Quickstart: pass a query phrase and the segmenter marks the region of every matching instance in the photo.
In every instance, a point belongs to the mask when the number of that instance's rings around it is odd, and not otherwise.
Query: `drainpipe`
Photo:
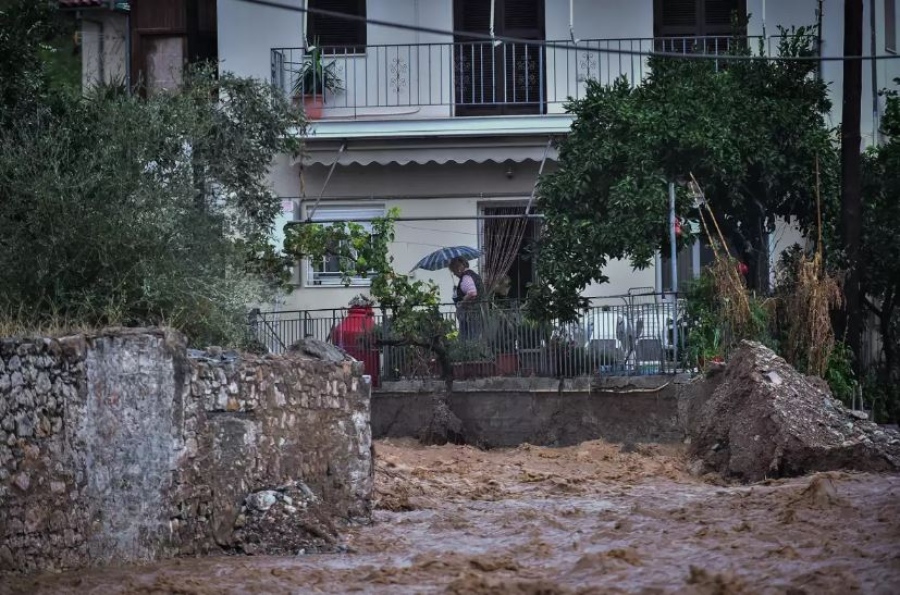
[[[816,12],[817,22],[816,26],[817,30],[817,45],[816,50],[820,59],[818,62],[817,71],[817,78],[821,81],[823,77],[823,64],[821,58],[823,54],[822,48],[823,44],[823,0],[818,0],[818,6]]]
[[[874,146],[879,145],[879,129],[880,109],[878,95],[878,69],[877,60],[870,60],[871,68],[872,104],[872,141]],[[870,0],[869,6],[870,10],[870,40],[871,56],[877,55],[877,32],[876,5],[874,0]]]
[[[678,357],[678,282],[677,257],[676,218],[676,191],[674,182],[669,182],[669,213],[670,235],[671,261],[672,288],[673,298],[673,332],[672,336],[673,360],[673,364],[677,369]]]

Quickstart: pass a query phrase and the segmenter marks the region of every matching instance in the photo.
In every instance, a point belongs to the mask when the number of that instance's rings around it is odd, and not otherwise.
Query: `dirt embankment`
[[[173,561],[140,568],[111,569],[33,578],[0,587],[0,593],[177,593],[195,595],[211,593],[429,593],[473,594],[670,593],[716,594],[771,593],[900,593],[900,476],[837,472],[745,485],[728,485],[712,476],[697,478],[688,473],[686,457],[679,449],[644,446],[626,453],[622,447],[595,441],[564,449],[530,447],[486,452],[463,446],[423,447],[411,442],[377,442],[377,507],[375,524],[352,529],[346,540],[347,554],[288,557],[239,557]]]

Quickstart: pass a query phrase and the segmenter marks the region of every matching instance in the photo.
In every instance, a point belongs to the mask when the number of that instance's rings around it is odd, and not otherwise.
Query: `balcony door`
[[[545,111],[545,54],[541,46],[527,43],[504,43],[494,46],[491,42],[458,34],[455,38],[454,51],[455,84],[454,93],[457,116],[497,115],[502,114],[539,114]],[[495,0],[494,35],[539,41],[544,39],[544,0]],[[490,33],[490,0],[454,0],[454,29],[459,32]]]

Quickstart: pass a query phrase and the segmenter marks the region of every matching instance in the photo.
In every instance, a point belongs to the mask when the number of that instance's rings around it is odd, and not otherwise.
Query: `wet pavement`
[[[713,477],[696,478],[688,474],[680,449],[644,446],[625,452],[619,446],[596,442],[560,449],[532,447],[487,452],[464,446],[422,447],[412,442],[380,442],[375,445],[378,459],[376,512],[373,525],[351,528],[345,538],[351,553],[292,557],[227,557],[173,560],[141,567],[110,568],[18,579],[0,586],[0,593],[159,594],[254,593],[513,593],[528,594],[587,593],[791,593],[900,593],[900,475],[830,473],[745,486],[727,485]]]

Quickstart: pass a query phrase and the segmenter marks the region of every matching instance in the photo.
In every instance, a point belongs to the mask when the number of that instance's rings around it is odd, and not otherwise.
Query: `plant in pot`
[[[460,380],[493,376],[495,371],[494,357],[489,345],[485,341],[474,340],[458,341],[451,345],[449,352],[453,366],[455,379]]]
[[[314,120],[321,118],[322,111],[327,93],[333,93],[343,90],[343,83],[336,71],[336,61],[324,62],[321,48],[317,41],[312,49],[305,55],[303,64],[294,83],[293,92],[295,101],[302,98],[307,119]]]
[[[516,344],[517,338],[515,314],[510,310],[495,306],[488,311],[484,334],[492,350],[496,354],[495,363],[495,371],[498,376],[509,376],[514,375],[518,372],[519,366]]]

